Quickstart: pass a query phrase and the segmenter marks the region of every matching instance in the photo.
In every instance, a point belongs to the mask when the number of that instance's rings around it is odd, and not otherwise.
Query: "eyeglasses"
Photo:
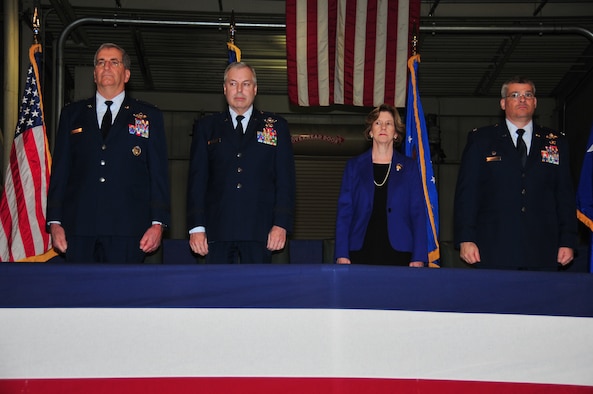
[[[522,97],[526,98],[524,99],[526,100],[530,100],[534,99],[535,96],[533,92],[529,92],[521,93],[517,92],[513,92],[505,97],[515,100],[519,100]]]
[[[116,59],[106,60],[102,59],[95,61],[95,67],[105,67],[108,62],[112,67],[118,67],[122,62]]]

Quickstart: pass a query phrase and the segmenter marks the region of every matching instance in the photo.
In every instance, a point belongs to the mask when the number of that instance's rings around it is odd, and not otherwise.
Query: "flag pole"
[[[33,18],[32,16],[33,37],[34,44],[39,44],[40,25],[40,20],[37,6],[35,6],[34,11]]]
[[[241,62],[241,51],[235,43],[236,26],[235,22],[234,9],[231,13],[231,17],[229,27],[229,41],[227,42],[228,54],[228,63],[230,64],[234,62]]]
[[[412,43],[412,49],[411,53],[414,57],[417,53],[418,41],[418,37],[416,24],[414,24],[413,29],[411,45]]]
[[[230,43],[234,44],[235,38],[236,28],[235,21],[234,10],[232,10],[231,15],[230,23],[229,28],[229,39]]]
[[[407,98],[406,133],[405,154],[416,159],[417,161],[422,181],[427,216],[428,262],[428,267],[440,267],[439,227],[438,206],[438,196],[436,188],[436,181],[432,165],[428,137],[425,120],[417,83],[417,68],[421,56],[417,53],[418,47],[418,38],[416,25],[414,25],[411,43],[411,55],[408,61],[409,76]]]

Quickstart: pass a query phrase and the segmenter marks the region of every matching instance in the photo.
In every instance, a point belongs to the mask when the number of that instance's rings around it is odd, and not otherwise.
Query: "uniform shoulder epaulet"
[[[132,100],[136,102],[137,104],[153,108],[159,108],[154,104],[138,99],[134,98]]]

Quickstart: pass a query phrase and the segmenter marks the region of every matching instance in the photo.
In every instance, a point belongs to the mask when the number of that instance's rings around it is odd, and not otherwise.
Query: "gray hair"
[[[108,49],[112,48],[116,49],[120,51],[122,55],[122,61],[125,69],[129,70],[131,67],[131,60],[129,56],[125,50],[121,47],[118,45],[114,43],[103,43],[97,50],[95,53],[94,60],[94,64],[96,67],[97,61],[97,57],[100,51],[104,49]]]
[[[534,83],[530,80],[524,77],[520,76],[516,76],[512,78],[503,83],[501,90],[501,96],[502,98],[506,98],[508,93],[508,86],[511,84],[529,84],[531,87],[533,93],[535,96],[536,90]]]
[[[256,86],[257,84],[257,78],[256,73],[254,68],[246,63],[242,62],[233,62],[228,65],[225,70],[224,75],[223,83],[226,83],[228,74],[232,69],[236,69],[247,68],[252,72],[253,78],[253,82]]]

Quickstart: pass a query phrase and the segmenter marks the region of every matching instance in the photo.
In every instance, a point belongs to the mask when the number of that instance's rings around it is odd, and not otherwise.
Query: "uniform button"
[[[101,160],[100,163],[101,166],[105,166],[105,160]]]
[[[237,153],[236,157],[239,158],[243,157],[242,156],[242,153],[240,152],[238,153]]]
[[[103,144],[101,148],[102,150],[106,150],[106,148],[107,148],[105,144]]]
[[[99,180],[102,184],[103,183],[107,180],[103,177],[100,177]]]
[[[242,173],[243,169],[240,167],[238,167],[237,170],[238,173]]]
[[[523,213],[527,210],[526,209],[525,207],[522,207],[521,210]]]
[[[526,190],[524,189],[522,189],[521,194],[524,195],[526,194]]]
[[[241,189],[242,188],[242,184],[240,183],[239,182],[236,186],[237,189]]]

